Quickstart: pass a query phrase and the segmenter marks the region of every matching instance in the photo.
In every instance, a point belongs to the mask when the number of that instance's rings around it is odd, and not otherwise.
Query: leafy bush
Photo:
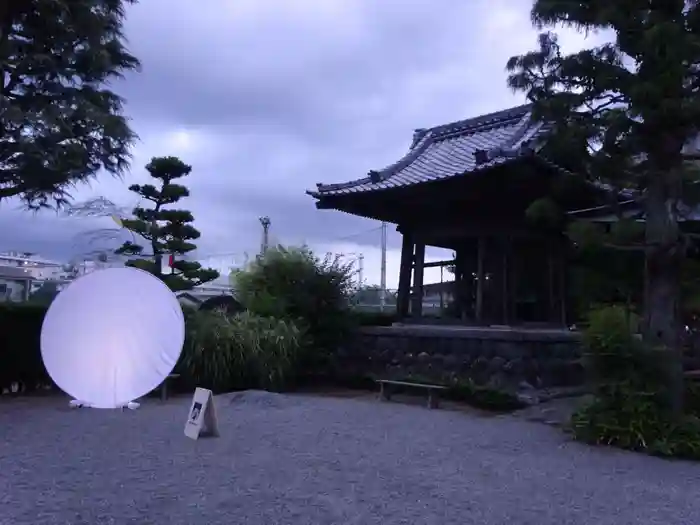
[[[649,348],[638,338],[634,334],[636,321],[623,306],[606,306],[593,311],[589,314],[587,326],[583,333],[584,361],[589,378],[597,392],[608,396],[615,386],[627,386],[642,391],[660,392],[663,386],[664,361],[659,350]],[[661,397],[657,401],[662,402]]]
[[[251,388],[258,388],[276,390],[283,389],[293,377],[300,350],[304,343],[304,332],[289,321],[254,315],[246,312],[231,317],[220,311],[188,311],[186,315],[187,321],[187,335],[184,348],[176,370],[190,386],[196,385],[212,389],[217,392]]]
[[[235,288],[239,299],[249,311],[257,315],[290,320],[304,329],[309,338],[309,351],[303,356],[304,368],[314,367],[348,338],[355,324],[353,315],[349,307],[349,299],[353,290],[352,278],[353,274],[352,265],[343,263],[336,257],[317,258],[308,248],[279,248],[269,250],[244,270],[240,271],[234,276]]]
[[[662,352],[647,348],[632,334],[627,313],[622,307],[606,307],[590,313],[588,327],[584,333],[585,359],[586,367],[593,384],[594,400],[572,415],[571,428],[576,438],[589,443],[610,445],[657,455],[700,459],[700,420],[690,414],[679,419],[671,416],[664,388],[665,368],[666,361]],[[698,404],[697,392],[688,390],[688,399],[693,403]]]
[[[42,323],[47,310],[47,305],[29,304],[11,304],[5,303],[0,305],[0,389],[8,388],[14,383],[18,383],[26,389],[33,389],[40,385],[46,385],[52,383],[46,371],[42,361],[40,347],[40,336]]]
[[[471,381],[456,381],[448,385],[448,389],[444,396],[447,399],[464,402],[474,407],[494,412],[511,412],[525,407],[525,404],[513,393],[475,384]]]

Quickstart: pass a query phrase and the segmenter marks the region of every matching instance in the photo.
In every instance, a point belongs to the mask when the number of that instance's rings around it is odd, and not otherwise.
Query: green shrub
[[[187,334],[184,348],[176,370],[190,386],[201,386],[218,392],[250,388],[277,390],[283,389],[294,376],[299,353],[304,343],[304,333],[290,321],[258,316],[246,312],[232,316],[219,311],[188,311],[187,316]]]
[[[656,349],[651,349],[634,335],[635,321],[622,306],[607,306],[593,311],[589,314],[587,326],[583,332],[584,360],[589,379],[597,393],[600,389],[604,389],[603,395],[610,395],[616,386],[630,387],[638,391],[661,393],[663,389],[665,374],[663,353]],[[663,398],[659,395],[656,401],[662,402]]]
[[[341,263],[339,259],[328,256],[321,260],[306,248],[277,248],[269,250],[244,270],[238,272],[234,277],[237,296],[249,311],[257,315],[289,320],[304,328],[310,342],[307,352],[303,356],[304,368],[310,369],[321,365],[328,356],[349,337],[355,324],[353,315],[349,307],[353,283],[352,265]]]
[[[448,389],[444,397],[451,400],[464,402],[474,407],[494,412],[511,412],[525,407],[525,404],[513,393],[475,384],[471,381],[455,381],[447,385]]]
[[[599,396],[572,416],[571,428],[576,438],[587,443],[615,446],[626,449],[662,456],[692,459],[700,459],[700,421],[697,417],[690,415],[678,419],[671,417],[669,413],[660,409],[653,396],[627,388],[617,389],[615,397],[608,398]]]
[[[47,305],[0,303],[0,389],[8,388],[14,383],[18,383],[30,391],[40,385],[52,384],[41,359],[40,340],[41,327],[47,310]]]
[[[603,444],[658,455],[700,459],[700,422],[693,414],[679,418],[671,415],[666,395],[665,380],[668,376],[665,368],[667,361],[663,352],[648,348],[632,334],[627,313],[623,308],[614,306],[600,309],[590,313],[588,327],[584,332],[585,364],[593,387],[594,399],[572,416],[571,429],[576,439],[595,444]],[[697,392],[691,387],[687,394],[690,404],[698,405]]]

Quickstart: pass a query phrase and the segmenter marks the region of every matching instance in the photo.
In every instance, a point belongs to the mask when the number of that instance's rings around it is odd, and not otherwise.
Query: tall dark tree
[[[109,81],[139,67],[139,61],[126,50],[122,29],[126,6],[136,0],[8,0],[0,2],[0,199],[19,197],[31,208],[66,203],[67,191],[73,184],[92,179],[101,169],[118,176],[128,167],[131,145],[136,138],[122,112],[123,100],[108,88]]]
[[[509,87],[525,92],[535,106],[535,116],[553,123],[553,151],[564,152],[567,157],[576,159],[578,171],[592,180],[608,184],[614,189],[633,189],[646,218],[640,249],[646,251],[644,337],[650,344],[672,351],[669,382],[674,409],[680,412],[682,400],[682,367],[679,339],[680,270],[687,243],[679,227],[685,204],[696,205],[698,172],[689,163],[695,159],[686,154],[688,145],[696,139],[700,122],[700,6],[698,1],[668,0],[588,0],[536,0],[531,12],[532,22],[540,29],[560,24],[586,31],[609,30],[615,39],[610,43],[568,55],[562,53],[555,34],[547,31],[539,36],[539,50],[509,59]]]
[[[200,238],[200,232],[191,225],[194,219],[190,211],[168,208],[189,195],[189,190],[184,186],[172,182],[191,173],[192,168],[176,157],[152,158],[146,169],[152,177],[160,182],[160,188],[150,184],[141,185],[135,184],[128,188],[143,199],[152,203],[152,208],[136,207],[133,211],[134,219],[123,219],[121,223],[124,227],[148,242],[148,249],[133,241],[127,241],[115,252],[120,255],[132,256],[127,265],[145,270],[161,279],[174,291],[189,290],[196,286],[213,280],[219,277],[219,271],[202,268],[199,262],[186,260],[182,257],[195,250],[197,246],[190,241]],[[163,264],[165,256],[174,259],[168,270],[164,271]]]

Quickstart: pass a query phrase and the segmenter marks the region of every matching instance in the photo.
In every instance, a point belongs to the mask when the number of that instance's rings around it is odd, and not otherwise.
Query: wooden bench
[[[380,399],[384,401],[390,401],[393,388],[397,386],[401,387],[419,389],[427,391],[428,395],[428,408],[433,409],[439,407],[439,397],[440,393],[448,388],[444,386],[401,381],[387,380],[377,380],[380,386]]]
[[[700,380],[700,370],[690,370],[683,373],[684,377],[689,380]]]
[[[160,386],[160,397],[163,402],[167,400],[168,398],[168,381],[180,377],[180,374],[169,374]]]

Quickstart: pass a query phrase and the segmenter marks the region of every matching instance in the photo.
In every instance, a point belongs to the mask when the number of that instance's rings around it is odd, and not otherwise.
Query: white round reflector
[[[48,373],[59,388],[77,400],[95,408],[114,408],[121,407],[158,387],[172,371],[181,353],[185,336],[184,316],[178,298],[161,280],[144,271],[126,267],[99,270],[81,277],[73,282],[54,299],[43,321],[40,344],[43,361]]]

